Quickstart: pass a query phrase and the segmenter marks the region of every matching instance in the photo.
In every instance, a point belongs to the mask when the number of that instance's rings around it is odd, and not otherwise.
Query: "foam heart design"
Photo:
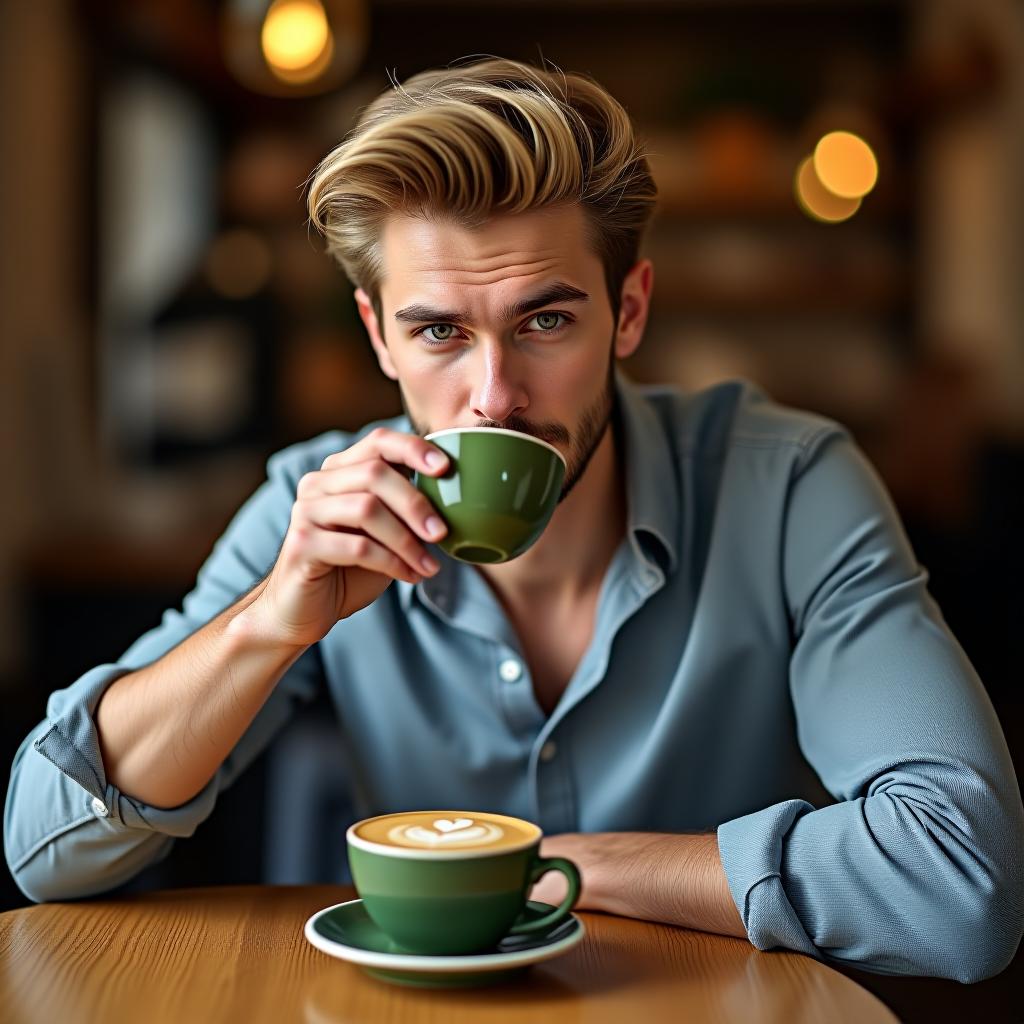
[[[434,829],[442,833],[448,833],[461,830],[470,827],[473,823],[471,819],[459,818],[454,821],[447,819],[440,819],[433,822]]]

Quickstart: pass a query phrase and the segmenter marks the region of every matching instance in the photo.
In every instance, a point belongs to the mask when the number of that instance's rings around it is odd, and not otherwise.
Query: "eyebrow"
[[[525,298],[502,308],[499,314],[502,320],[508,322],[553,303],[576,302],[584,302],[589,301],[590,296],[582,290],[563,282],[554,282],[533,296]],[[441,323],[466,326],[471,323],[470,313],[456,310],[447,310],[422,304],[415,304],[398,310],[394,315],[395,320],[411,323]]]

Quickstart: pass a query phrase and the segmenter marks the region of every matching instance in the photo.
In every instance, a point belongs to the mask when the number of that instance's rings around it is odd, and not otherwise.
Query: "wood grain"
[[[519,983],[460,991],[419,990],[388,985],[365,976],[358,967],[326,956],[303,939],[302,926],[315,910],[355,897],[351,887],[274,887],[246,886],[168,891],[122,898],[41,905],[0,914],[0,1016],[11,1024],[143,1021],[153,1024],[205,1021],[329,1024],[360,1022],[409,1024],[487,1024],[551,1020],[562,1024],[642,1021],[843,1022],[891,1024],[897,1019],[868,991],[817,961],[795,953],[760,953],[745,941],[607,915],[583,913],[587,934],[582,943],[561,957],[533,967]]]

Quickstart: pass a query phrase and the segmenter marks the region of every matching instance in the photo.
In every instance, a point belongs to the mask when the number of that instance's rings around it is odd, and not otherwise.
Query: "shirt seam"
[[[711,450],[704,449],[694,441],[684,441],[680,448],[680,455],[685,457],[702,456],[723,456],[732,446],[759,449],[771,449],[783,447],[800,449],[804,454],[811,449],[823,438],[830,435],[841,436],[845,431],[840,424],[823,426],[806,436],[799,438],[767,438],[751,434],[731,434],[724,444]]]
[[[769,871],[760,876],[754,881],[749,886],[744,897],[744,921],[749,920],[751,911],[750,906],[751,896],[755,888],[763,882],[773,879],[773,878],[781,880],[781,875],[779,871]]]
[[[27,862],[47,845],[61,835],[91,820],[96,820],[95,815],[91,814],[86,814],[79,818],[59,826],[36,842],[15,861],[11,867],[12,873],[20,870]]]

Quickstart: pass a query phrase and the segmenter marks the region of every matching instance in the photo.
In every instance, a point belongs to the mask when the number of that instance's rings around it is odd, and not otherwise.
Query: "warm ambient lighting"
[[[333,51],[333,40],[324,8],[318,0],[275,0],[268,9],[261,31],[261,47],[268,65],[273,73],[283,80],[291,82],[310,81],[323,71],[329,62]]]
[[[813,156],[808,156],[800,164],[795,177],[794,185],[796,197],[802,209],[812,218],[825,223],[836,223],[847,220],[859,209],[861,202],[860,198],[851,199],[838,196],[826,189],[817,176]]]
[[[301,98],[330,93],[351,80],[358,70],[366,52],[369,36],[369,0],[221,0],[221,41],[226,65],[237,80],[252,91],[271,96]]]
[[[814,150],[813,158],[816,175],[822,185],[835,196],[848,200],[859,199],[868,194],[875,185],[878,177],[878,163],[870,146],[859,136],[847,131],[832,131],[821,138]]]

